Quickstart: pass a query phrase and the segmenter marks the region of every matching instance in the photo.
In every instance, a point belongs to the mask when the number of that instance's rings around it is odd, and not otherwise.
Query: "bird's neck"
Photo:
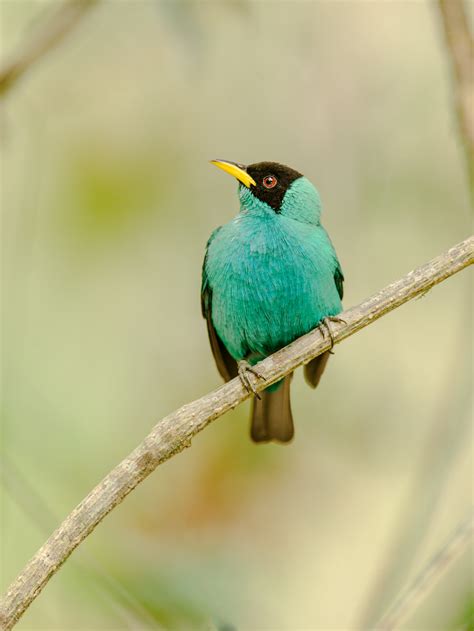
[[[270,206],[253,195],[248,188],[241,186],[239,189],[240,209],[240,213],[245,215],[250,214],[256,216],[267,217],[275,216],[275,211]]]

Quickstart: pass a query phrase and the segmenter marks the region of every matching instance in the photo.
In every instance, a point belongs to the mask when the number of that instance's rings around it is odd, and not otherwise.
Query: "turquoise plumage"
[[[247,167],[219,161],[216,166],[229,165],[242,170],[255,184],[241,182],[247,179],[238,172],[233,174],[239,177],[240,212],[233,220],[213,232],[208,242],[203,269],[202,296],[203,314],[207,320],[211,344],[220,372],[226,380],[241,373],[237,362],[246,362],[253,365],[317,326],[324,318],[335,316],[343,309],[341,304],[343,276],[334,248],[320,221],[321,207],[319,195],[314,186],[298,172],[276,163],[258,163]],[[264,391],[261,401],[255,399],[253,412],[252,437],[258,441],[276,440],[287,441],[294,435],[289,395],[291,376]],[[322,356],[307,367],[306,376],[313,386],[317,385],[328,356]],[[251,370],[244,363],[244,370]]]

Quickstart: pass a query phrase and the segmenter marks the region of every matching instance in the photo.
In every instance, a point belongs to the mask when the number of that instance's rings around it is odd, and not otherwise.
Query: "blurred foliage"
[[[467,600],[464,608],[462,614],[457,617],[455,621],[451,626],[453,631],[474,631],[474,597],[472,594]]]
[[[235,183],[208,165],[209,158],[220,157],[246,162],[273,158],[300,169],[319,187],[324,203],[323,220],[335,244],[346,275],[346,306],[355,303],[465,237],[472,230],[442,45],[431,3],[291,2],[102,2],[60,48],[48,55],[10,94],[2,112],[2,449],[14,467],[3,461],[1,580],[4,588],[47,536],[48,524],[57,524],[103,475],[135,446],[161,416],[219,385],[199,307],[200,272],[206,239],[216,226],[230,219],[238,209]],[[431,487],[424,496],[436,498],[429,515],[404,514],[408,536],[416,542],[407,575],[426,560],[464,513],[472,498],[472,448],[468,439],[466,384],[473,371],[469,353],[471,284],[465,272],[342,344],[317,392],[309,391],[298,373],[292,385],[297,436],[291,447],[255,447],[248,439],[248,404],[228,414],[192,442],[194,446],[163,466],[114,511],[61,570],[23,619],[18,629],[162,628],[171,629],[352,629],[378,578],[401,510],[415,485],[427,449],[433,450]],[[472,566],[463,558],[404,629],[447,629],[454,619],[464,623]],[[53,3],[4,0],[1,8],[2,50],[7,53],[29,36],[30,25]],[[437,419],[446,409],[446,431]]]
[[[167,185],[164,180],[156,181],[154,176],[155,168],[152,162],[145,157],[142,161],[135,155],[108,156],[101,158],[95,151],[91,158],[88,150],[87,154],[76,157],[68,167],[68,172],[61,180],[74,204],[60,215],[70,222],[62,228],[87,244],[96,241],[103,242],[113,238],[124,231],[132,229],[134,222],[141,226],[144,220],[143,214],[152,209],[153,203],[161,204],[163,200],[163,187]]]

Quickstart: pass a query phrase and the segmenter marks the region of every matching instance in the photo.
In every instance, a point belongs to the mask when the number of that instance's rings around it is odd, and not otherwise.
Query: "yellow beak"
[[[235,177],[243,184],[248,188],[252,185],[256,186],[256,181],[247,173],[245,166],[233,162],[222,160],[211,160],[211,163]]]

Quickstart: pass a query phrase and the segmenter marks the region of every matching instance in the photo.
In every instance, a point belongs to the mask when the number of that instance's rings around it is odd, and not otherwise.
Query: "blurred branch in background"
[[[470,32],[466,9],[463,0],[439,0],[439,7],[449,56],[453,74],[453,89],[457,116],[461,139],[466,156],[471,202],[474,202],[474,42]]]
[[[5,630],[11,629],[76,547],[91,533],[107,514],[159,465],[189,446],[193,437],[210,423],[249,397],[249,393],[236,378],[212,392],[172,413],[157,423],[151,432],[135,450],[109,473],[73,511],[36,554],[13,583],[0,604],[0,622]],[[334,327],[334,341],[338,343],[408,301],[427,292],[431,288],[474,262],[474,235],[375,294],[359,305],[341,313],[344,323]],[[262,390],[330,348],[331,344],[318,328],[258,364],[259,370],[267,379],[254,384],[257,390]]]
[[[443,391],[439,400],[436,404],[436,415],[424,445],[423,453],[416,469],[409,493],[402,505],[386,557],[377,572],[362,615],[357,628],[366,629],[372,628],[390,601],[403,585],[403,580],[408,574],[416,558],[416,554],[428,531],[453,464],[459,456],[460,448],[466,444],[465,439],[471,425],[471,370],[459,370],[459,359],[465,352],[465,339],[460,334],[457,345],[453,349],[451,361],[446,363],[445,381],[448,386],[451,380],[452,386],[447,394]]]
[[[464,410],[460,410],[458,423],[446,423],[452,401],[442,400],[438,406],[439,412],[432,428],[425,454],[421,461],[412,488],[400,517],[386,560],[377,575],[360,622],[360,628],[372,628],[403,576],[409,571],[417,550],[428,528],[442,490],[444,481],[455,458],[468,426],[464,421]],[[471,201],[474,201],[474,44],[470,33],[464,0],[438,0],[446,42],[446,48],[453,71],[453,89],[460,137],[465,151]],[[446,375],[455,374],[458,360],[458,350],[454,353],[452,369]],[[470,387],[468,383],[466,396],[469,400]],[[467,400],[462,391],[461,400]],[[412,516],[407,523],[406,515]],[[459,341],[462,348],[464,340]]]
[[[100,1],[98,0],[69,0],[58,8],[50,19],[46,20],[44,24],[37,28],[32,38],[23,45],[0,69],[0,96],[4,96],[23,75],[52,49],[56,47],[77,25],[86,12]]]
[[[460,523],[440,550],[435,554],[407,588],[402,592],[390,608],[373,628],[383,631],[393,631],[400,628],[400,625],[421,601],[424,596],[431,590],[442,575],[461,554],[470,543],[474,530],[474,510]]]

